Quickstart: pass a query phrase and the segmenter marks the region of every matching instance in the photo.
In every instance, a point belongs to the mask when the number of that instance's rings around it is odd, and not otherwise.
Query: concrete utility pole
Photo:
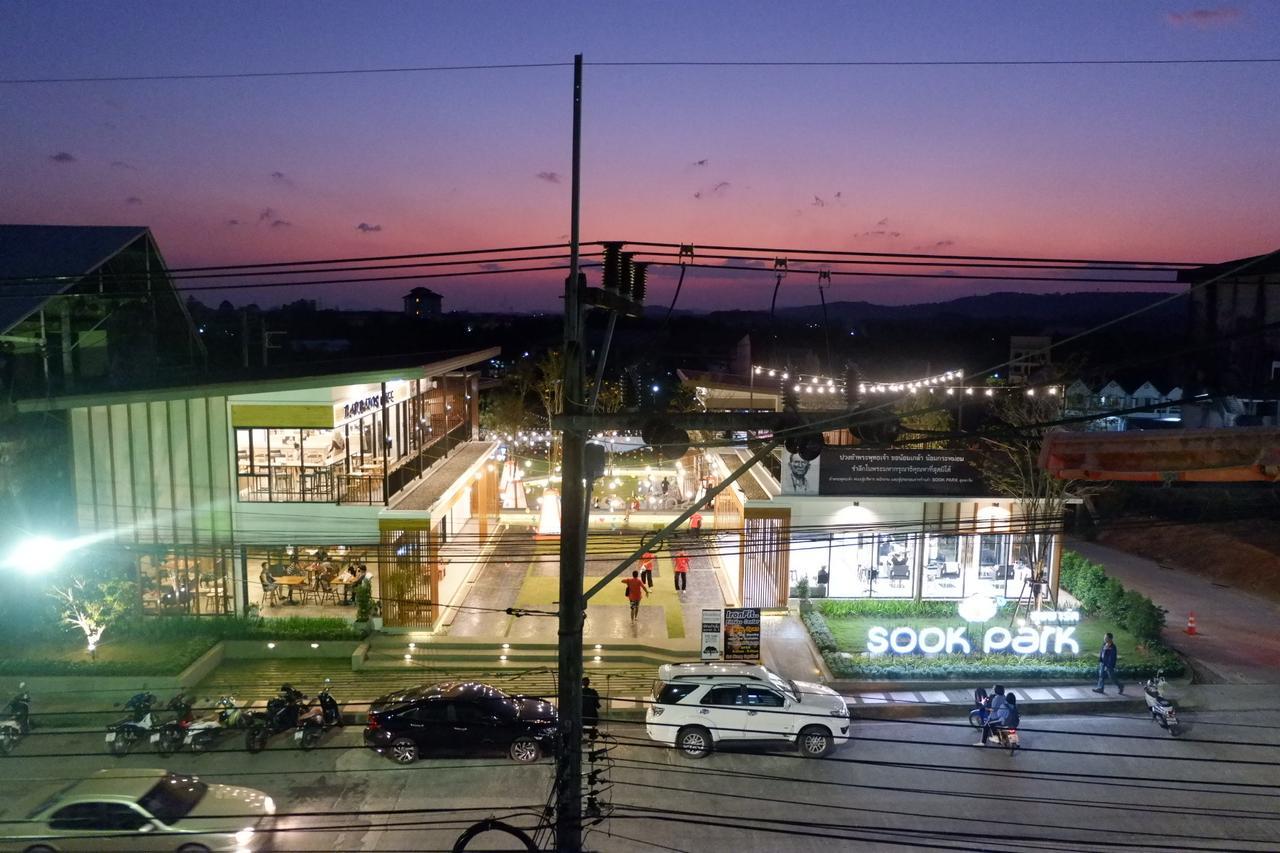
[[[565,427],[562,437],[562,465],[558,661],[561,738],[556,777],[556,849],[565,853],[579,853],[582,849],[582,686],[583,669],[582,646],[585,606],[583,592],[585,569],[587,520],[585,455],[586,431],[577,425]],[[565,416],[584,412],[583,322],[579,276],[579,229],[582,57],[579,53],[574,61],[571,185],[570,267],[565,286],[563,376],[560,412]]]

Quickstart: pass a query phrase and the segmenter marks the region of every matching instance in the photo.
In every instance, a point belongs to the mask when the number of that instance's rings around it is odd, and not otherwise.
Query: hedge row
[[[116,629],[116,636],[151,640],[166,641],[196,636],[221,640],[351,640],[362,638],[366,633],[341,618],[281,617],[277,618],[197,617],[164,616],[142,619]]]
[[[822,654],[838,652],[838,646],[835,638],[830,630],[822,613],[813,610],[801,611],[801,617],[814,643]]]
[[[1051,679],[1091,679],[1097,676],[1097,663],[1089,658],[1072,658],[1057,656],[1026,658],[1014,654],[902,656],[883,656],[873,657],[862,654],[849,654],[822,649],[824,659],[834,677],[873,680],[990,679],[1002,680]],[[1183,664],[1177,656],[1167,650],[1159,650],[1142,663],[1119,663],[1118,674],[1122,680],[1137,681],[1149,677],[1159,670],[1172,677],[1183,673]]]
[[[1122,627],[1144,643],[1159,643],[1166,612],[1148,598],[1135,590],[1127,590],[1116,580],[1107,576],[1103,567],[1086,559],[1075,552],[1064,551],[1061,562],[1060,582],[1062,587],[1079,600],[1082,609],[1088,614],[1105,617]]]
[[[834,618],[845,617],[872,616],[896,618],[924,617],[937,618],[956,617],[958,603],[951,601],[875,600],[855,600],[823,599],[813,602],[817,609],[825,616]]]
[[[0,675],[47,676],[160,676],[177,675],[212,647],[218,640],[210,637],[187,637],[159,646],[145,645],[146,656],[123,660],[91,660],[86,653],[83,658],[42,657],[36,658],[9,658],[0,660]]]

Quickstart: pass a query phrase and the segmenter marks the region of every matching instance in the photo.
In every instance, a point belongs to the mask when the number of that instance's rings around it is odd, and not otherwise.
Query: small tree
[[[134,613],[137,606],[137,585],[114,572],[74,575],[66,586],[52,589],[49,594],[59,602],[61,619],[65,624],[76,627],[83,633],[89,655],[96,660],[96,650],[108,628]]]
[[[899,417],[901,428],[898,441],[916,448],[945,449],[949,444],[948,438],[934,433],[950,433],[954,428],[954,422],[950,412],[938,406],[930,394],[918,400],[914,397],[901,401],[894,407],[894,411]]]
[[[1061,479],[1040,468],[1039,458],[1044,436],[1059,427],[1048,426],[1061,417],[1061,395],[1022,393],[1019,389],[999,393],[991,403],[991,414],[995,422],[981,440],[985,451],[983,464],[985,479],[995,492],[1013,499],[1019,509],[1023,548],[1020,554],[1030,563],[1032,580],[1038,583],[1046,582],[1053,534],[1060,528],[1068,503],[1097,493],[1103,487],[1089,482]]]

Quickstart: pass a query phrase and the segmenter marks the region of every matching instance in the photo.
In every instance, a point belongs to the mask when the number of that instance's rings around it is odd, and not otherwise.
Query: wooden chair
[[[326,603],[337,605],[338,601],[337,592],[332,587],[330,583],[327,579],[321,578],[315,591],[316,600],[318,604]]]

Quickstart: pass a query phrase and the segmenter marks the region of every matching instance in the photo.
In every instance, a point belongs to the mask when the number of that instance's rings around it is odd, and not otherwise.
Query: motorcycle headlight
[[[254,827],[247,827],[233,834],[236,844],[243,847],[249,844],[255,833]]]
[[[276,805],[271,797],[264,798],[263,807],[264,812],[268,815],[274,815],[276,812]]]

